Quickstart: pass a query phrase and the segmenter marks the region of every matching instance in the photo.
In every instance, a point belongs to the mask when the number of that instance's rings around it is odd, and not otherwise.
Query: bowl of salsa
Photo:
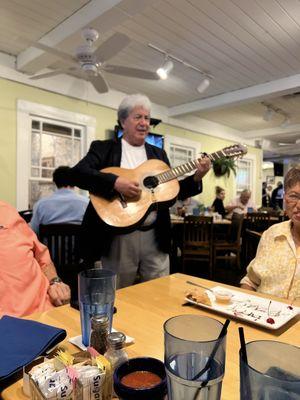
[[[117,367],[114,373],[114,389],[119,399],[124,400],[163,400],[167,392],[167,386],[165,368],[163,362],[157,359],[148,357],[131,358]]]

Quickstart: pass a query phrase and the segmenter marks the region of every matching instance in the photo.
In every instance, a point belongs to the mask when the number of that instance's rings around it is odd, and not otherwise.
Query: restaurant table
[[[222,286],[236,290],[247,291],[230,286],[182,274],[174,274],[118,290],[116,297],[117,312],[114,316],[113,327],[135,338],[135,343],[127,347],[128,357],[145,356],[151,356],[163,360],[164,349],[163,330],[163,324],[170,317],[182,314],[193,314],[209,316],[224,323],[225,317],[218,313],[196,306],[183,306],[186,290],[192,287],[186,283],[187,279],[207,287]],[[246,342],[257,340],[275,340],[299,346],[300,330],[300,320],[299,315],[277,331],[264,329],[238,320],[233,319],[228,328],[226,352],[226,368],[222,391],[222,400],[230,400],[239,399],[239,359],[238,354],[240,346],[239,342],[238,327],[244,327]],[[80,319],[79,312],[68,305],[54,308],[49,311],[32,315],[26,318],[66,329],[69,338],[80,334]],[[22,393],[22,381],[21,379],[4,390],[1,394],[4,400],[10,400],[29,399]],[[65,340],[62,344],[75,353],[77,348]],[[271,296],[259,296],[264,297],[278,299]],[[288,301],[282,299],[284,303]],[[295,305],[300,305],[299,301]]]

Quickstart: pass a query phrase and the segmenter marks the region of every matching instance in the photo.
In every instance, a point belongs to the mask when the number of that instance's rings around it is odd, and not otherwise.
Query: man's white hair
[[[132,94],[134,95],[129,95],[124,98],[120,104],[118,110],[118,122],[120,123],[126,119],[131,111],[136,107],[141,107],[150,112],[151,112],[151,103],[148,97],[144,95],[140,94]]]

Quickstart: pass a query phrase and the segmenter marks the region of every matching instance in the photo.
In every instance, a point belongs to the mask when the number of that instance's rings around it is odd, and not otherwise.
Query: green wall
[[[96,137],[100,139],[107,138],[107,129],[112,129],[116,123],[116,111],[107,107],[101,106],[54,93],[4,79],[0,79],[0,147],[1,151],[0,162],[0,199],[16,205],[16,156],[17,116],[17,100],[24,100],[92,116],[96,118]],[[211,153],[231,144],[232,142],[186,130],[166,124],[161,124],[156,130],[163,134],[173,135],[200,142],[201,144],[201,151]],[[200,201],[206,205],[212,204],[214,196],[214,189],[216,185],[222,186],[226,189],[228,201],[233,195],[233,175],[228,179],[220,178],[216,178],[211,170],[204,179],[204,192],[199,197]],[[254,148],[249,148],[249,152],[257,155],[257,172],[256,181],[258,186],[256,202],[259,204],[260,200],[261,186],[260,178],[261,168],[261,150]]]

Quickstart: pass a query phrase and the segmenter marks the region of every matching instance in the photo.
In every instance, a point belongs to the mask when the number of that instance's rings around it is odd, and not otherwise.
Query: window
[[[236,183],[236,188],[237,194],[240,194],[242,190],[247,189],[252,191],[252,160],[248,159],[240,159],[236,162],[237,166]]]
[[[168,157],[173,168],[186,163],[190,161],[195,161],[200,152],[200,143],[192,141],[187,139],[170,136],[167,135],[165,138],[165,149],[167,153]]]
[[[31,162],[29,184],[29,208],[32,208],[35,202],[40,198],[52,193],[55,188],[52,182],[52,176],[54,169],[61,165],[66,165],[71,166],[75,164],[82,158],[83,152],[84,127],[60,122],[39,117],[31,116]]]
[[[53,170],[60,165],[74,165],[86,152],[90,145],[91,141],[95,139],[95,131],[96,121],[94,117],[22,100],[18,100],[17,107],[17,186],[16,191],[17,199],[17,210],[24,210],[32,207],[33,203],[40,197],[52,192],[53,191],[52,176]]]

